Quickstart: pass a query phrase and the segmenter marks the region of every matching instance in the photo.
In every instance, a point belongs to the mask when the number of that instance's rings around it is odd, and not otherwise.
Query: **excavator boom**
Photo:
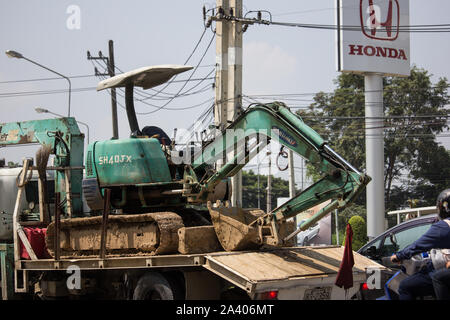
[[[283,245],[296,234],[284,235],[289,229],[285,224],[287,219],[294,216],[328,200],[333,200],[312,217],[301,225],[298,231],[305,230],[332,210],[344,208],[354,201],[370,180],[369,176],[361,173],[330,148],[328,144],[317,133],[294,114],[281,101],[269,104],[258,104],[250,107],[217,138],[208,145],[195,157],[193,167],[194,172],[206,164],[224,157],[234,150],[233,156],[213,175],[204,180],[199,182],[198,193],[190,196],[195,201],[201,202],[208,193],[221,180],[232,176],[240,170],[267,144],[274,140],[305,158],[323,174],[322,178],[314,184],[271,212],[257,217],[245,210],[238,208],[231,208],[218,204],[215,208],[212,204],[208,205],[215,228],[223,247],[230,251],[247,247],[252,243],[275,245]],[[257,140],[252,144],[251,139]]]

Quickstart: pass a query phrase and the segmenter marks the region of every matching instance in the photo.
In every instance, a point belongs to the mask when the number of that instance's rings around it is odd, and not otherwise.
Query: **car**
[[[311,240],[319,234],[320,228],[319,223],[317,223],[305,230],[298,233],[297,238],[297,245],[300,246],[307,246],[309,241]],[[297,225],[297,227],[299,227],[307,220],[305,219],[300,221]]]
[[[430,227],[434,223],[438,221],[438,218],[436,214],[431,214],[403,222],[389,229],[370,241],[358,250],[357,252],[389,268],[390,270],[382,272],[380,282],[382,286],[394,273],[400,270],[400,266],[391,262],[390,259],[391,255],[407,247],[424,234]],[[366,285],[361,292],[361,299],[371,300],[384,295],[383,288],[368,290]]]

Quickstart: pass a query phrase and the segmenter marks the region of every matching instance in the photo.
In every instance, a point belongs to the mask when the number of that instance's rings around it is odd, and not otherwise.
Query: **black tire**
[[[175,295],[169,283],[164,276],[160,274],[155,272],[150,272],[152,273],[147,273],[140,277],[135,288],[133,295],[133,300],[174,300]]]
[[[301,245],[306,246],[308,245],[308,241],[309,241],[308,237],[305,237],[303,241],[303,244]]]

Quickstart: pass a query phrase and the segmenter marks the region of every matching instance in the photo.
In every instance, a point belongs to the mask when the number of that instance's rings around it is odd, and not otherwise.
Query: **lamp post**
[[[60,117],[65,117],[61,115],[50,111],[49,110],[37,107],[35,110],[38,113],[47,113]],[[89,145],[89,127],[86,123],[76,120],[75,120],[76,122],[85,126],[87,130],[87,142]]]
[[[68,109],[68,117],[70,117],[71,94],[71,82],[69,78],[59,73],[32,60],[27,58],[20,53],[12,50],[8,50],[5,53],[8,57],[12,58],[23,59],[28,61],[51,72],[54,73],[67,80],[69,84],[69,90]]]

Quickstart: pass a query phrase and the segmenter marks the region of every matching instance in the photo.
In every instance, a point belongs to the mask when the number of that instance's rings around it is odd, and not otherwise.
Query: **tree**
[[[242,200],[244,208],[258,208],[258,185],[257,180],[258,176],[251,170],[249,171],[242,171],[242,176],[243,196]],[[272,209],[276,207],[277,198],[282,197],[289,197],[289,182],[283,179],[272,177]],[[267,205],[266,207],[267,191],[266,192],[267,185],[267,176],[263,175],[260,175],[259,198],[260,196],[260,209],[266,211]]]
[[[385,77],[383,100],[385,119],[380,119],[380,126],[384,127],[385,155],[385,189],[387,210],[396,209],[402,206],[407,206],[407,200],[413,198],[418,199],[421,205],[430,205],[441,190],[450,184],[450,154],[436,140],[436,135],[448,129],[447,122],[448,113],[446,106],[449,102],[447,79],[441,78],[433,85],[427,71],[413,66],[410,77],[404,78]],[[359,75],[343,73],[336,79],[337,89],[332,93],[318,93],[308,110],[298,111],[299,115],[325,139],[329,141],[330,146],[357,168],[365,168],[364,77]],[[362,205],[365,201],[364,195],[357,201]],[[307,171],[311,174],[311,168]]]
[[[351,227],[353,232],[352,245],[352,251],[356,251],[364,245],[368,240],[367,235],[366,237],[367,232],[367,228],[365,220],[362,217],[358,216],[354,216],[349,219],[348,223],[349,223]],[[346,237],[344,237],[343,241],[343,245],[345,245],[345,241]]]
[[[19,167],[20,166],[19,163],[11,162],[13,161],[8,161],[8,167],[13,168]]]

